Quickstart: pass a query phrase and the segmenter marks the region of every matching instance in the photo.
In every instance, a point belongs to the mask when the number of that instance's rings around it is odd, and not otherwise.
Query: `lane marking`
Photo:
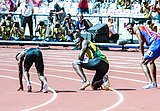
[[[57,98],[57,94],[54,89],[53,89],[49,87],[48,88],[51,92],[52,90],[52,98],[49,100],[45,102],[44,103],[30,108],[22,110],[23,111],[30,111],[36,109],[37,109],[51,103],[52,102]],[[10,79],[18,80],[19,79],[14,77],[8,76],[0,75],[0,77]],[[39,83],[33,82],[32,81],[33,84],[40,85]]]
[[[121,104],[123,102],[124,98],[123,94],[118,91],[113,89],[114,88],[109,88],[120,97],[119,98],[119,99],[116,103],[109,107],[103,110],[104,111],[106,111],[114,108]],[[48,74],[44,74],[47,76],[55,77],[58,78],[70,80],[75,81],[80,81],[82,80],[67,77],[54,75]],[[56,95],[56,96],[51,102],[51,100],[47,103],[42,104],[28,109],[22,110],[24,111],[28,111],[39,108],[40,107],[44,106],[50,103],[55,100],[56,97],[57,97],[57,93],[55,91]],[[17,72],[16,71],[16,70],[2,69],[0,67],[0,70],[11,71]],[[37,73],[29,72],[32,74],[36,74]],[[63,71],[65,71],[64,69]]]
[[[120,97],[118,102],[115,103],[117,104],[114,104],[111,106],[101,111],[107,111],[112,109],[116,107],[120,104],[122,103],[123,99],[124,99],[122,94],[118,91],[113,89],[113,91],[114,91],[118,94],[119,92],[119,97]],[[124,79],[125,80],[137,82],[146,83],[145,81],[141,81],[139,80],[126,78],[120,77],[110,76],[111,78],[120,79]],[[72,78],[59,76],[54,75],[56,76],[52,75],[49,74],[50,75],[47,74],[45,75],[52,76],[59,78],[67,79],[76,81],[80,81],[80,80]],[[57,68],[57,71],[63,71],[61,72],[65,71],[66,73],[66,70],[58,70]],[[143,75],[141,73],[137,75]],[[90,75],[94,75],[92,74],[87,74]],[[74,71],[70,71],[68,72],[72,72]],[[116,70],[114,70],[115,71],[116,73]],[[131,71],[130,73],[132,73]],[[116,55],[116,57],[117,57],[117,56]],[[52,66],[52,65],[51,64],[51,66]],[[64,64],[64,66],[65,66],[65,65]],[[49,69],[49,68],[48,67],[48,69]],[[113,71],[113,70],[112,69],[112,71]],[[118,72],[119,71],[117,71],[117,72]],[[127,72],[126,71],[126,73],[127,73]],[[111,89],[112,91],[112,88]]]
[[[112,88],[110,88],[113,92],[117,93],[119,97],[119,99],[116,103],[109,107],[105,109],[101,110],[102,111],[107,111],[113,109],[119,105],[123,102],[124,98],[123,94],[116,90]]]
[[[110,67],[115,67],[116,69],[116,67],[121,68],[125,68],[129,69],[127,68],[132,69],[136,69],[134,68],[142,70],[141,66],[139,65],[141,64],[133,64],[135,65],[131,64],[125,63],[120,64],[122,63],[119,64],[113,62],[111,62],[115,64],[110,64]],[[53,61],[53,62],[48,60],[44,62],[44,65],[47,66],[58,66],[67,67],[71,67],[71,63],[73,63],[69,61],[63,62],[65,61],[58,61],[60,60],[56,61],[60,63],[56,64],[52,65],[54,64],[48,64],[48,62],[55,63],[55,61]],[[10,61],[1,62],[1,64],[7,63],[11,63],[14,61],[8,60]],[[157,72],[159,68],[160,70],[160,65],[159,67],[160,64],[157,64],[156,62],[157,68]],[[130,66],[124,66],[124,64],[128,65]],[[118,65],[115,65],[116,64]],[[136,65],[138,66],[135,66]]]

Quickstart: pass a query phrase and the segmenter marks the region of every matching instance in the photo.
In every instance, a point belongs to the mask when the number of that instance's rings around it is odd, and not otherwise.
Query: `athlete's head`
[[[126,26],[127,30],[130,34],[134,34],[133,26],[134,28],[134,23],[128,23]]]
[[[81,35],[82,34],[78,31],[74,31],[73,34],[74,38],[75,38],[74,42],[78,49],[79,48],[81,47],[81,44],[84,39]]]

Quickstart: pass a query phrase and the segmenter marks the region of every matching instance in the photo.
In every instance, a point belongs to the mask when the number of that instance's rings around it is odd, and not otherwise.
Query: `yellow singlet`
[[[103,54],[102,53],[99,48],[96,47],[95,44],[90,41],[90,47],[88,47],[85,54],[86,54],[86,55],[89,59],[93,59],[93,58],[97,57],[101,60],[106,61],[104,62],[109,63],[105,55]]]

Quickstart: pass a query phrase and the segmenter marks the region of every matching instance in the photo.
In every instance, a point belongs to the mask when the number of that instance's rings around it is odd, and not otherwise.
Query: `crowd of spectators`
[[[91,20],[85,19],[84,14],[96,14],[94,13],[102,14],[102,13],[107,15],[108,14],[106,13],[111,11],[111,10],[115,12],[118,10],[125,11],[125,10],[136,11],[136,14],[140,14],[143,18],[139,19],[134,18],[133,20],[136,22],[138,21],[139,24],[144,24],[148,25],[151,29],[160,34],[160,0],[106,0],[1,0],[0,3],[0,39],[11,40],[25,40],[25,30],[26,23],[28,23],[31,39],[31,40],[36,41],[73,41],[73,37],[72,33],[74,30],[85,31],[83,30],[88,31],[89,28],[93,26],[93,24]],[[36,9],[38,8],[38,9],[42,8],[42,7],[46,9],[44,12],[45,14],[48,13],[48,18],[47,16],[48,23],[42,20],[38,21],[38,24],[36,24],[36,29],[34,33],[33,31],[33,23],[32,18],[33,20],[32,14],[37,13],[38,13]],[[62,2],[69,3],[77,3],[76,10],[74,7],[75,13],[72,13],[72,10],[68,11],[69,10],[65,8],[65,5],[59,5],[60,1]],[[20,20],[15,20],[14,17],[14,13],[18,13],[22,16],[20,16]],[[112,32],[112,37],[116,37],[116,42],[120,35],[116,32]],[[21,5],[25,2],[23,1],[28,1],[31,3],[27,5]],[[77,19],[72,19],[72,15],[77,15]],[[110,22],[114,20],[110,17],[106,16]],[[28,9],[26,8],[31,9],[28,13],[25,9]],[[38,37],[34,35],[33,34],[33,33],[38,34]],[[110,13],[108,13],[111,16],[115,16]],[[110,27],[114,25],[112,25],[108,23]],[[116,4],[114,9],[113,7],[115,3]],[[112,31],[114,30],[113,27],[112,27]],[[24,15],[24,10],[26,11],[25,13]],[[32,6],[33,4],[33,8],[32,10]],[[72,7],[74,6],[70,6],[70,8]],[[99,12],[96,11],[99,10]]]

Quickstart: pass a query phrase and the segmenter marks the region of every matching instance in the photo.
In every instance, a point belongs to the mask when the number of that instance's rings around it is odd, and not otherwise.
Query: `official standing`
[[[22,15],[21,20],[21,24],[25,31],[26,24],[28,23],[29,30],[30,32],[30,36],[32,40],[33,38],[33,22],[32,15],[34,12],[34,8],[32,2],[29,0],[23,0],[25,1],[21,3],[20,6],[20,10]]]

